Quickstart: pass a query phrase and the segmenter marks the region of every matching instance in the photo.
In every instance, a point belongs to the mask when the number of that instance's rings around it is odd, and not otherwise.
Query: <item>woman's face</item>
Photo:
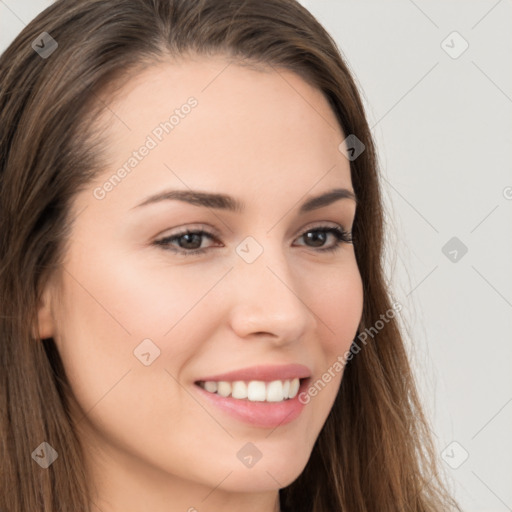
[[[337,393],[343,373],[334,364],[350,347],[362,315],[363,291],[353,245],[325,229],[337,228],[351,232],[356,206],[354,199],[327,195],[336,188],[353,191],[348,160],[337,148],[345,138],[324,96],[292,72],[281,70],[253,71],[216,57],[160,65],[135,76],[109,104],[100,126],[108,126],[102,136],[108,143],[104,171],[74,202],[75,221],[60,280],[48,285],[39,315],[41,338],[53,336],[81,411],[78,426],[87,459],[105,496],[114,497],[116,485],[128,495],[140,489],[205,487],[196,504],[210,492],[270,492],[290,484],[303,470]],[[315,397],[288,398],[300,377],[300,394],[330,370],[330,376]],[[326,195],[327,200],[308,203],[312,198]]]

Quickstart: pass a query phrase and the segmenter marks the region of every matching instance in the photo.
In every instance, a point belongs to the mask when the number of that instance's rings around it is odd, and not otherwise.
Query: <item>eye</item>
[[[313,243],[312,247],[320,247],[317,251],[324,252],[333,252],[339,249],[342,244],[347,243],[353,243],[352,234],[340,226],[319,226],[308,230],[300,237]],[[334,236],[334,244],[326,247],[323,246],[329,235]]]
[[[154,244],[161,246],[165,249],[170,250],[184,256],[203,253],[208,249],[200,246],[203,238],[208,238],[215,241],[214,235],[202,229],[198,230],[190,230],[188,229],[181,232],[155,241]],[[177,242],[178,247],[172,245]]]
[[[214,241],[218,241],[215,235],[203,229],[194,230],[188,229],[155,241],[154,240],[153,244],[175,253],[181,256],[187,256],[205,253],[210,247],[202,247],[202,241],[206,238]],[[298,239],[303,238],[307,243],[306,247],[310,247],[314,249],[318,252],[333,252],[340,248],[344,243],[351,243],[353,242],[351,233],[346,231],[342,226],[319,226],[306,230]],[[329,234],[334,239],[332,244],[324,247],[325,243],[329,238]]]

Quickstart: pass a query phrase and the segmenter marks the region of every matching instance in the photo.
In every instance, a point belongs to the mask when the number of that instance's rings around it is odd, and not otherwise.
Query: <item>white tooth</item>
[[[204,382],[204,389],[208,391],[213,393],[217,392],[217,382],[213,381],[208,381]]]
[[[283,397],[284,399],[288,399],[289,397],[290,384],[290,380],[287,380],[283,381]]]
[[[266,387],[265,382],[259,381],[251,381],[248,385],[248,401],[266,401]]]
[[[271,382],[267,384],[267,389],[266,400],[269,402],[279,402],[283,400],[283,384],[281,380],[277,380]]]
[[[219,381],[218,384],[217,388],[217,392],[220,396],[227,397],[231,394],[232,388],[231,383],[224,381]]]
[[[245,382],[241,381],[235,381],[232,386],[232,397],[238,399],[244,399],[248,397],[247,385]]]
[[[299,388],[300,384],[300,380],[298,378],[294,378],[290,383],[289,396],[289,398],[293,398],[297,395]]]

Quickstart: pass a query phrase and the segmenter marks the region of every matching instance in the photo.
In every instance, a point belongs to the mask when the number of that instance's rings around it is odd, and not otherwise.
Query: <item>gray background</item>
[[[512,511],[512,346],[511,342],[512,322],[512,69],[510,65],[512,50],[512,2],[508,0],[477,1],[417,0],[357,1],[353,0],[305,0],[301,1],[333,35],[356,77],[365,101],[367,115],[378,146],[388,222],[387,268],[395,299],[403,304],[401,319],[427,413],[431,418],[439,456],[453,490],[466,512],[493,512]],[[27,22],[52,2],[48,0],[0,0],[0,52],[6,47]]]

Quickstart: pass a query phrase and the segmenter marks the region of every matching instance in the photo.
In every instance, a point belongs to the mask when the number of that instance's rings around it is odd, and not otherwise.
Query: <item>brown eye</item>
[[[317,247],[319,251],[334,251],[339,248],[342,243],[352,243],[352,238],[351,234],[340,227],[322,226],[321,227],[310,229],[303,234],[302,237],[313,245],[306,245],[309,247]],[[335,238],[335,242],[333,246],[323,247],[327,239],[329,234],[332,234]]]
[[[175,234],[155,241],[154,244],[162,246],[166,249],[185,255],[196,254],[205,252],[208,248],[202,248],[201,244],[204,237],[214,240],[213,235],[203,230],[187,230],[187,231]]]

